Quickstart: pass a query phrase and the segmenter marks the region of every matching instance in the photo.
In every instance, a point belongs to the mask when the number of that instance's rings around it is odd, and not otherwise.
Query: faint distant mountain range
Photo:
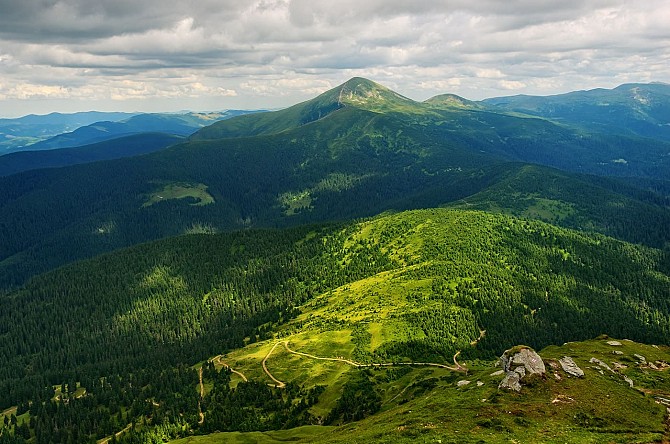
[[[209,124],[253,111],[229,110],[223,112],[207,113],[198,113],[190,112],[175,114],[156,114],[102,113],[95,112],[68,114],[52,114],[41,116],[30,115],[17,119],[0,119],[0,155],[18,151],[30,151],[49,150],[87,145],[130,135],[150,132],[186,136]]]
[[[132,117],[138,113],[104,112],[91,111],[68,114],[58,113],[53,113],[45,115],[28,115],[20,118],[0,119],[0,154],[5,154],[10,152],[17,151],[26,146],[66,132],[74,131],[78,128],[101,121],[120,121]]]
[[[113,139],[77,147],[35,151],[22,151],[10,153],[0,157],[0,176],[6,176],[30,170],[59,167],[134,156],[157,151],[184,140],[183,136],[160,133],[147,132],[120,137]]]

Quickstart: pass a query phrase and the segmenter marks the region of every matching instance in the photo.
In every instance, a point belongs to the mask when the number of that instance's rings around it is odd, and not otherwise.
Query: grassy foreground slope
[[[327,427],[310,426],[274,432],[232,433],[215,433],[204,436],[194,436],[174,441],[180,444],[205,444],[223,442],[256,442],[260,443],[299,442],[356,443],[366,442],[387,443],[439,442],[446,443],[636,443],[665,442],[669,436],[665,400],[670,393],[670,377],[668,370],[670,351],[666,346],[646,345],[630,341],[602,337],[595,339],[547,347],[539,352],[547,368],[547,374],[516,393],[497,388],[502,378],[494,361],[464,361],[469,368],[468,374],[418,367],[368,370],[368,377],[380,399],[379,412],[358,421]],[[323,383],[322,375],[329,375],[336,381],[337,391],[358,377],[360,372],[342,364],[334,364],[325,369],[319,361],[302,358],[289,360],[284,356],[278,356],[269,364],[278,375],[282,367],[310,382]],[[584,378],[575,378],[562,370],[558,360],[569,355],[584,372]],[[317,412],[328,403],[335,404],[326,390],[313,410]],[[592,362],[593,357],[613,369],[608,370]],[[245,360],[253,360],[252,348],[248,348]],[[246,354],[243,349],[237,354],[240,358]]]

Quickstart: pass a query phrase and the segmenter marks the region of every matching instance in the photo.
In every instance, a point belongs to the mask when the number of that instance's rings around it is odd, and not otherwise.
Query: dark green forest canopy
[[[252,230],[216,235],[185,235],[130,248],[87,261],[72,264],[31,280],[25,287],[2,297],[0,316],[1,395],[2,407],[33,398],[38,390],[71,378],[92,378],[142,369],[193,363],[244,344],[244,338],[260,336],[299,313],[299,306],[326,291],[391,270],[398,280],[430,282],[429,291],[416,300],[416,310],[402,316],[425,330],[424,341],[385,343],[376,353],[382,358],[413,357],[417,354],[448,362],[456,346],[472,341],[481,328],[488,332],[477,347],[462,350],[469,357],[492,357],[512,344],[525,343],[536,347],[595,336],[602,333],[644,341],[664,342],[670,334],[669,278],[666,258],[661,251],[633,245],[598,235],[589,235],[537,222],[478,212],[442,209],[414,211],[382,216],[358,223],[260,231]],[[454,316],[458,322],[443,325],[445,317]]]

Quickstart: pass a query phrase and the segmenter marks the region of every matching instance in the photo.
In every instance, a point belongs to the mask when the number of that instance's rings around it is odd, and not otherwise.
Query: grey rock
[[[632,355],[642,363],[646,363],[646,358],[644,356],[637,354]]]
[[[578,366],[576,364],[572,358],[567,356],[565,356],[559,360],[559,362],[563,370],[570,375],[581,378],[585,377],[584,376],[584,371]]]
[[[526,372],[525,367],[520,367],[522,366],[515,368],[514,371],[515,372],[519,374],[520,379],[522,379],[526,376]]]
[[[490,374],[490,376],[497,376],[502,375],[506,372],[503,370],[500,370],[496,371]]]
[[[510,350],[506,351],[500,359],[505,372],[509,372],[518,367],[523,366],[527,374],[531,375],[536,374],[543,375],[546,371],[545,366],[540,356],[533,350],[529,348],[524,348],[512,354]]]
[[[592,363],[594,363],[600,367],[600,368],[605,369],[613,373],[614,373],[614,369],[613,371],[608,365],[601,361],[596,358],[592,357],[589,362]]]
[[[499,385],[499,388],[504,389],[512,390],[517,392],[521,392],[520,377],[517,372],[508,372],[504,378]]]
[[[469,385],[471,381],[465,380],[461,380],[457,382],[457,386],[459,387],[463,387]]]
[[[607,341],[607,344],[611,346],[621,346],[622,344],[621,342],[612,340],[613,341]]]
[[[480,381],[477,381],[476,383],[478,387],[480,387],[484,385],[484,382]]]
[[[618,355],[622,355],[624,354],[623,352],[618,350],[614,350],[613,352],[612,350],[612,354]]]
[[[628,376],[624,375],[623,374],[623,379],[629,384],[630,388],[633,388],[634,386],[634,382]]]

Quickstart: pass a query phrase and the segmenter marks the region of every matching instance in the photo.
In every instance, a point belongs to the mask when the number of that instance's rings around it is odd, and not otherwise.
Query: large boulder
[[[518,392],[521,390],[522,382],[527,379],[536,375],[542,376],[546,373],[546,369],[541,357],[535,351],[529,347],[523,346],[518,346],[504,352],[500,359],[501,364],[506,375],[502,382],[500,383],[499,388],[510,389]]]
[[[541,375],[545,373],[546,369],[542,358],[530,347],[521,346],[519,347],[515,347],[504,352],[500,359],[504,371],[507,372],[513,371],[520,367],[525,369],[526,374],[531,375],[537,374]]]

